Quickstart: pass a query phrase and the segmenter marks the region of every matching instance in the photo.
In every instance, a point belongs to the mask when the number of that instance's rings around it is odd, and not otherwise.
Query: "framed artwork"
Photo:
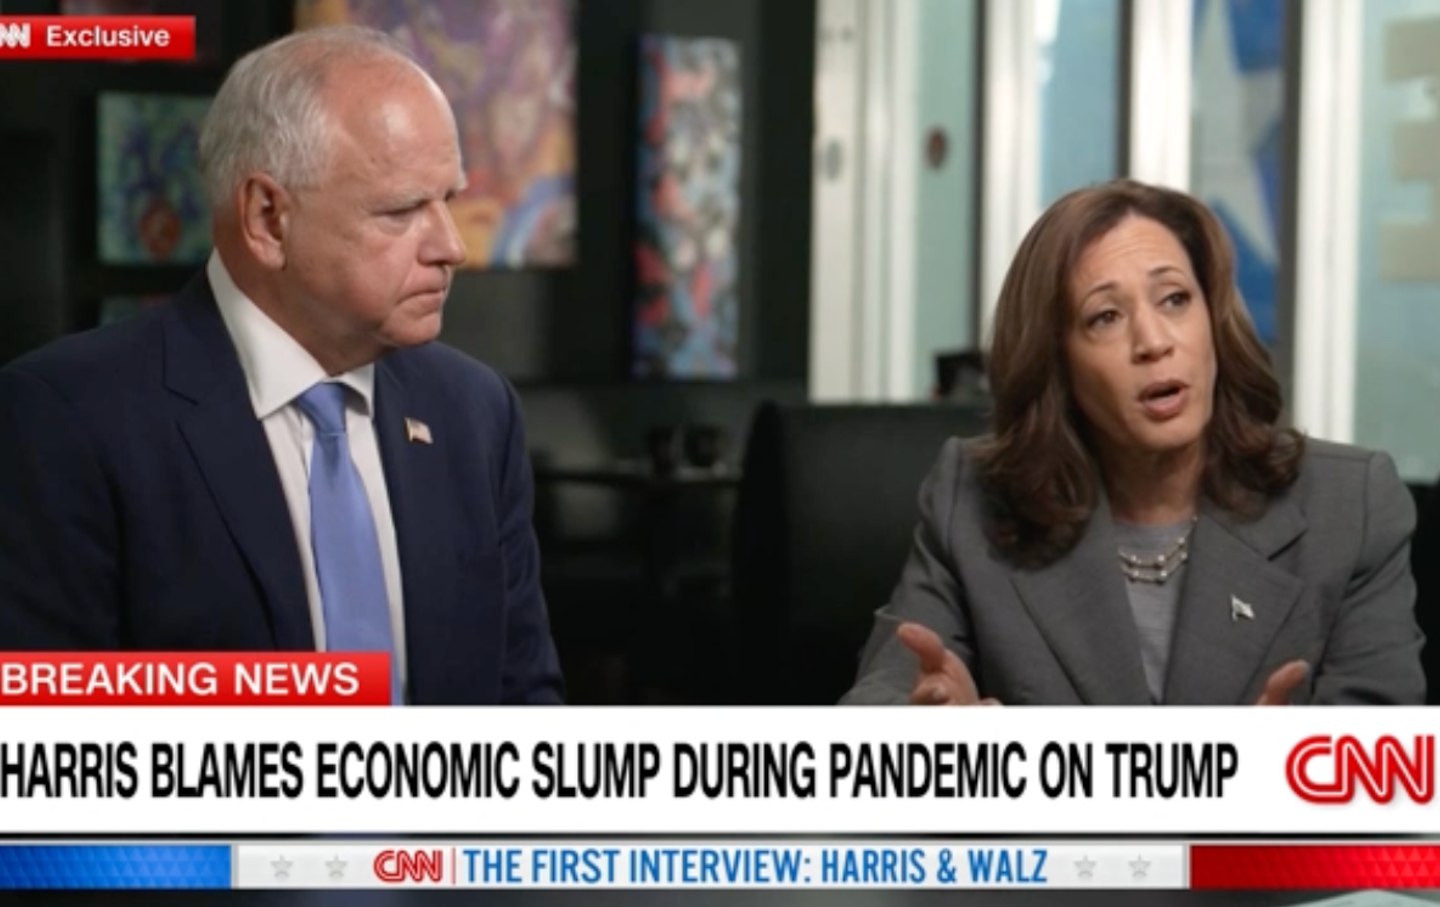
[[[570,265],[575,261],[576,205],[574,184],[576,152],[574,88],[575,44],[573,36],[574,0],[436,0],[420,3],[398,0],[296,0],[295,21],[297,29],[327,24],[354,23],[384,30],[405,44],[450,100],[456,119],[468,187],[450,206],[467,248],[466,268],[509,268]]]
[[[103,93],[98,101],[98,247],[101,263],[127,265],[157,264],[194,265],[204,262],[210,248],[209,213],[198,168],[198,133],[210,99],[176,95]]]
[[[729,379],[737,376],[738,318],[737,290],[741,152],[741,104],[738,44],[724,39],[647,35],[642,38],[640,53],[640,109],[637,194],[637,234],[634,247],[636,286],[632,370],[635,376],[692,379]]]

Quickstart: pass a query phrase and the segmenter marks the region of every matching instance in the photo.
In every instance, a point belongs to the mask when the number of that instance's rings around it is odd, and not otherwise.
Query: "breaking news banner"
[[[0,706],[68,706],[285,705],[328,706],[390,705],[391,688],[388,655],[381,653],[69,653],[45,652],[37,653],[0,653]]]
[[[109,60],[192,61],[195,56],[195,18],[191,16],[153,16],[131,15],[100,16],[69,15],[65,16],[0,16],[0,62],[8,60],[57,60],[76,59]]]

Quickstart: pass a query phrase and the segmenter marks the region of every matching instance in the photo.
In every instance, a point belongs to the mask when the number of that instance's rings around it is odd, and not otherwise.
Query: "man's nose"
[[[430,221],[426,238],[421,250],[424,263],[456,267],[465,261],[467,249],[456,225],[448,203],[441,201],[435,201],[429,216]]]

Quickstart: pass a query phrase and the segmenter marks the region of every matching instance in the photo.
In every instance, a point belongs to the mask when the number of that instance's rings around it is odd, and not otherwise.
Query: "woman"
[[[1387,455],[1313,440],[1279,427],[1280,388],[1234,287],[1232,255],[1215,216],[1183,193],[1120,180],[1068,194],[1043,215],[1022,243],[1001,290],[988,376],[995,399],[992,434],[973,442],[949,441],[921,491],[922,516],[911,555],[889,605],[880,610],[849,702],[1096,704],[1422,703],[1425,695],[1408,552],[1414,507]]]

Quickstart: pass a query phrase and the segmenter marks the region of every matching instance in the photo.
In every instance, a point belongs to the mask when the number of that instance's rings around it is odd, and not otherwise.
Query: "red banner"
[[[122,653],[27,652],[0,654],[0,706],[387,706],[391,695],[388,653],[316,653],[312,652],[260,653]]]
[[[1192,845],[1190,849],[1190,885],[1192,889],[1230,890],[1255,889],[1322,890],[1440,888],[1440,844],[1320,844]]]
[[[195,56],[195,20],[193,16],[0,16],[0,60],[71,59],[106,60],[193,60]]]

